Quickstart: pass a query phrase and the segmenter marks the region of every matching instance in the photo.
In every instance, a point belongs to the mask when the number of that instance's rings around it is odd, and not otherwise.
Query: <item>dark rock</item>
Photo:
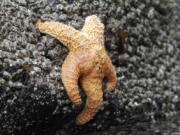
[[[62,0],[23,0],[19,1],[7,0],[2,0],[0,11],[0,94],[0,134],[29,134],[33,135],[46,134],[56,135],[63,134],[77,134],[106,129],[112,126],[118,125],[126,125],[140,121],[156,120],[168,116],[180,108],[180,76],[179,78],[180,68],[179,62],[180,60],[179,36],[180,31],[179,14],[179,9],[175,2],[171,0],[133,1],[134,0],[119,1],[103,0],[105,1],[93,0],[84,1],[82,0],[70,0],[66,1]],[[34,26],[35,21],[39,18],[45,21],[59,21],[72,26],[78,29],[82,28],[85,17],[94,14],[100,17],[105,25],[105,41],[107,50],[117,70],[118,82],[115,91],[111,93],[104,92],[104,104],[93,120],[85,125],[79,126],[75,125],[74,121],[78,113],[81,111],[84,104],[78,107],[72,105],[64,89],[60,76],[60,72],[62,64],[68,52],[66,48],[56,40],[48,35],[40,33]],[[118,30],[120,29],[127,33],[126,45],[120,47]],[[82,92],[83,101],[85,101],[85,97]]]

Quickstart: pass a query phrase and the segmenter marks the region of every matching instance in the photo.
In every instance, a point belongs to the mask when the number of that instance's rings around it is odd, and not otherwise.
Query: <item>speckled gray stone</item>
[[[0,134],[29,134],[33,135],[44,134],[75,134],[86,133],[90,131],[101,130],[106,129],[112,126],[143,120],[156,120],[173,114],[180,109],[180,55],[179,38],[180,32],[179,13],[179,9],[174,0],[113,0],[86,0],[88,1],[79,0],[1,0],[0,9]],[[63,46],[60,42],[48,35],[40,33],[34,26],[36,19],[40,18],[45,21],[59,21],[79,29],[83,27],[85,16],[96,14],[102,21],[105,25],[105,44],[113,63],[116,67],[118,79],[116,90],[111,93],[104,92],[104,105],[92,121],[82,126],[76,126],[73,121],[81,110],[84,104],[78,107],[73,106],[67,96],[60,77],[61,66],[68,52],[67,48]],[[121,29],[127,33],[127,43],[124,45],[120,44],[120,40],[118,32]],[[85,101],[85,94],[81,92],[83,100]]]

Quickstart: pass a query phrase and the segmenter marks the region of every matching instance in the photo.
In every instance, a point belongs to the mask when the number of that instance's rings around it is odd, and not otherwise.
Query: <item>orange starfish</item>
[[[81,31],[76,30],[74,28],[58,22],[46,22],[42,23],[39,19],[35,25],[40,29],[41,32],[47,33],[61,41],[65,45],[67,46],[70,51],[62,67],[62,71],[61,75],[63,83],[66,89],[68,95],[72,102],[76,105],[78,105],[82,103],[78,88],[78,80],[81,84],[87,97],[86,105],[82,112],[77,116],[76,121],[77,124],[84,124],[94,117],[94,116],[102,104],[103,100],[102,82],[105,77],[107,80],[107,89],[110,91],[114,89],[116,85],[116,72],[114,67],[105,49],[104,44],[104,26],[98,17],[94,15],[86,17],[85,24]]]

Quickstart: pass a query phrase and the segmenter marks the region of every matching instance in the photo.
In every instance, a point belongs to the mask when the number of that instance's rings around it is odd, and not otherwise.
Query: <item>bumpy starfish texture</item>
[[[87,98],[86,104],[82,112],[77,116],[76,121],[77,124],[84,124],[92,119],[103,103],[103,99],[102,82],[105,77],[107,80],[107,91],[111,91],[115,88],[116,84],[116,73],[115,68],[112,63],[105,49],[104,44],[104,26],[98,17],[94,15],[86,17],[85,24],[80,32],[74,28],[58,22],[44,22],[44,23],[39,20],[36,22],[36,26],[40,29],[41,32],[47,33],[61,41],[65,46],[67,46],[70,51],[62,66],[61,78],[66,89],[68,95],[72,102],[76,105],[78,105],[82,103],[78,87],[78,80],[81,83]]]

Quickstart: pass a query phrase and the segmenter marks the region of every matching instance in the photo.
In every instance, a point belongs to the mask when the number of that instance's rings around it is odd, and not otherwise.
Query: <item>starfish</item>
[[[107,91],[111,91],[115,88],[116,84],[116,73],[115,68],[112,63],[105,49],[104,44],[104,25],[97,16],[93,15],[87,17],[84,24],[83,28],[79,31],[70,26],[57,22],[52,21],[48,22],[42,22],[38,18],[36,25],[42,33],[46,33],[56,38],[66,46],[67,46],[70,51],[63,64],[61,71],[61,77],[64,85],[66,89],[68,95],[71,101],[76,105],[80,105],[82,102],[79,92],[78,82],[79,80],[87,97],[86,105],[85,106],[81,113],[77,116],[76,120],[76,124],[81,125],[86,123],[92,119],[103,103],[103,99],[102,82],[105,77],[107,80]]]

